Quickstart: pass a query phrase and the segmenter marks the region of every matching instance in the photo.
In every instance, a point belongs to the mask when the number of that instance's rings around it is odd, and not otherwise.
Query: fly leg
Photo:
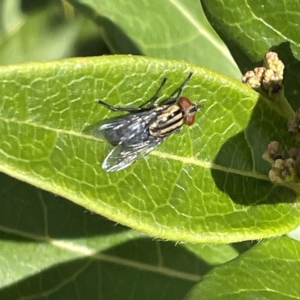
[[[159,104],[161,105],[169,105],[174,103],[177,102],[181,94],[183,89],[190,79],[193,74],[193,72],[190,72],[186,79],[184,81],[179,87],[180,88],[176,89],[170,97],[164,100]]]
[[[137,107],[132,107],[114,106],[107,103],[102,100],[98,100],[98,104],[102,104],[103,105],[109,109],[113,111],[121,111],[134,112],[138,112],[142,110],[141,108]]]
[[[154,108],[155,103],[159,97],[160,94],[162,89],[165,84],[167,80],[167,78],[165,77],[162,82],[160,86],[154,95],[155,96],[153,96],[147,101],[141,105],[140,104],[139,108],[146,109],[146,110]]]
[[[98,103],[103,105],[107,107],[109,109],[113,111],[119,111],[136,112],[148,110],[153,108],[155,103],[159,97],[159,95],[163,87],[167,80],[167,78],[164,78],[159,88],[153,97],[152,97],[147,101],[138,107],[130,107],[114,106],[107,103],[102,100],[98,100]]]

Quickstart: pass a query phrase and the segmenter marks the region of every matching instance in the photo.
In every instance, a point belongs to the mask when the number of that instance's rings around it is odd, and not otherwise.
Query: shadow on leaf
[[[3,233],[0,238],[17,241],[27,240],[26,235],[34,236],[38,239],[49,238],[55,239],[97,236],[102,236],[116,234],[129,229],[120,225],[116,226],[109,220],[96,214],[94,214],[79,206],[63,198],[37,188],[25,183],[12,178],[0,172],[1,205],[0,216],[0,225],[4,232],[17,233],[17,235]],[[24,240],[22,237],[22,231],[24,234]]]
[[[124,54],[141,55],[143,54],[136,44],[129,38],[123,30],[107,18],[102,16],[96,11],[95,11],[87,5],[82,4],[76,1],[70,1],[78,10],[85,14],[90,18],[92,18],[95,22],[103,31],[103,38],[106,42],[107,46],[109,47],[111,52],[115,54]]]
[[[232,137],[223,144],[214,160],[216,167],[212,169],[212,175],[218,188],[227,194],[236,203],[248,206],[255,205],[283,203],[293,203],[296,199],[297,195],[295,191],[282,185],[278,185],[274,184],[268,180],[268,173],[271,168],[270,164],[263,160],[262,156],[270,141],[277,140],[281,143],[286,146],[292,143],[292,138],[287,131],[287,121],[276,114],[267,101],[259,97],[258,101],[252,113],[251,118],[245,130]]]
[[[85,258],[76,258],[61,262],[54,257],[52,266],[41,270],[37,270],[36,274],[25,277],[16,283],[1,289],[0,298],[8,300],[17,299],[21,296],[27,298],[44,299],[45,295],[49,299],[118,299],[143,299],[144,295],[153,299],[164,299],[166,294],[172,299],[182,299],[192,286],[200,279],[200,275],[209,270],[208,266],[186,250],[178,245],[174,252],[174,244],[165,242],[154,242],[149,239],[140,239],[125,244],[104,253],[97,253],[93,256]],[[31,273],[34,266],[30,266]],[[58,254],[55,250],[53,255]]]

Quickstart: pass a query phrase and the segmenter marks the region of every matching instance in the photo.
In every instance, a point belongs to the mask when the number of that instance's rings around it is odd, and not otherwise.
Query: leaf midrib
[[[183,164],[187,164],[199,166],[203,168],[217,170],[222,171],[226,173],[230,173],[252,178],[269,181],[268,176],[260,174],[250,171],[245,171],[227,167],[210,162],[204,161],[199,160],[194,157],[185,157],[160,151],[154,150],[150,154],[161,158],[174,160],[182,162]],[[0,120],[9,123],[13,122],[22,125],[26,125],[54,132],[58,135],[61,134],[65,134],[99,142],[106,143],[106,141],[102,140],[91,135],[84,134],[81,132],[77,132],[73,130],[60,129],[47,126],[42,124],[16,120],[0,117]]]

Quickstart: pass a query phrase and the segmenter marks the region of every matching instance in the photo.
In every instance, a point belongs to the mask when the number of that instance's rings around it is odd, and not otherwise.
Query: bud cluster
[[[270,180],[274,182],[281,183],[287,181],[294,181],[298,182],[300,178],[299,176],[300,162],[300,148],[292,148],[288,151],[288,155],[285,154],[280,143],[276,141],[272,141],[263,155],[263,158],[272,164],[272,168],[269,172],[269,176]]]
[[[273,52],[269,52],[265,55],[263,67],[258,67],[253,70],[246,72],[241,81],[246,84],[253,89],[257,91],[266,97],[271,100],[275,99],[277,94],[281,92],[283,93],[283,87],[282,83],[283,77],[284,65],[281,60],[279,60],[277,53]]]

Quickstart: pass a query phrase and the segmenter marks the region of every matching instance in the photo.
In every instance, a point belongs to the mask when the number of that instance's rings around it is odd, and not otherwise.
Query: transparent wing
[[[135,161],[141,157],[146,155],[153,150],[156,146],[160,144],[163,140],[162,138],[152,138],[141,142],[134,143],[128,142],[122,142],[113,149],[112,150],[105,159],[102,165],[102,169],[107,172],[112,172],[121,170],[129,166]]]
[[[149,124],[157,117],[157,112],[153,111],[148,111],[135,113],[119,116],[99,122],[95,127],[92,132],[95,137],[104,139],[113,145],[117,145],[122,142],[129,141],[130,139],[130,144],[138,144],[138,142],[142,142],[148,139],[148,130]]]

